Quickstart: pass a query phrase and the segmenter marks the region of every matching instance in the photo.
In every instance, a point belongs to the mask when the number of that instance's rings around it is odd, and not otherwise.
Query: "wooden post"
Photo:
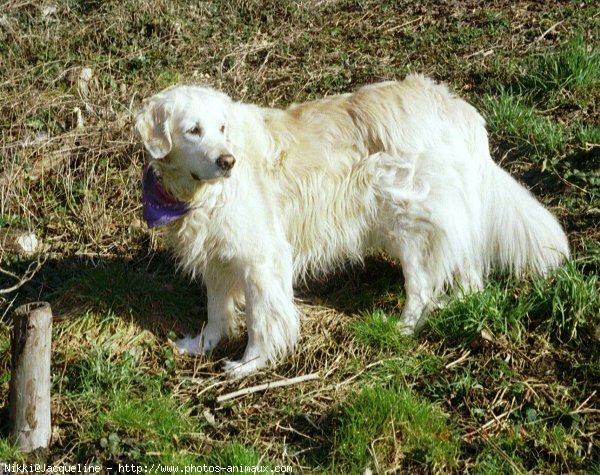
[[[22,452],[27,453],[40,448],[48,448],[51,434],[50,397],[51,330],[52,326],[52,314],[50,305],[46,302],[35,302],[18,307],[15,311],[12,347],[12,368],[9,398],[10,424],[10,435],[13,441]]]

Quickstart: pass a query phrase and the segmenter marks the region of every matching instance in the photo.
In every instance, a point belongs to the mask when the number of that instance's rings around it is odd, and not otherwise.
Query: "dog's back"
[[[472,106],[450,92],[446,87],[416,74],[400,82],[388,82],[364,87],[355,92],[292,106],[268,123],[279,147],[280,158],[274,176],[279,186],[278,199],[289,239],[296,251],[296,274],[327,270],[348,260],[359,260],[369,249],[380,248],[398,257],[395,220],[408,227],[418,227],[431,243],[430,284],[436,293],[458,282],[461,286],[478,288],[494,265],[519,273],[528,268],[540,272],[553,267],[568,253],[566,239],[555,219],[513,179],[491,160],[484,119]]]

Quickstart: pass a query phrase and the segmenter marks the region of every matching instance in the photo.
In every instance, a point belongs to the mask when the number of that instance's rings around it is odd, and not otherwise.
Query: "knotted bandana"
[[[180,218],[191,210],[189,203],[178,201],[166,191],[157,178],[154,171],[150,165],[145,165],[143,173],[142,187],[143,209],[143,217],[149,228],[165,225]]]

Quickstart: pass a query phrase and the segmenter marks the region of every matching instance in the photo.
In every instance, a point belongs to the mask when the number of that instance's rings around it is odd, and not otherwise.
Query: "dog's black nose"
[[[219,156],[216,161],[217,166],[223,170],[224,171],[228,171],[232,169],[234,165],[236,160],[235,159],[232,155],[228,154],[224,154],[224,155]]]

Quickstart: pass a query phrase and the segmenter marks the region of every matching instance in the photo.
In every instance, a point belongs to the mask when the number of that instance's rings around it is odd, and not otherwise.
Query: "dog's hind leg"
[[[380,227],[378,231],[379,238],[383,244],[383,249],[393,258],[399,260],[402,267],[405,281],[406,300],[399,324],[399,331],[407,335],[413,334],[425,321],[426,315],[433,305],[439,289],[439,271],[436,267],[435,259],[438,233],[435,226],[429,218],[430,212],[426,205],[426,200],[430,192],[429,185],[415,182],[415,167],[412,162],[417,158],[409,156],[402,162],[387,153],[375,154],[378,170],[374,184],[381,201]]]
[[[398,326],[399,331],[406,335],[411,335],[423,325],[426,319],[427,312],[431,309],[434,303],[435,293],[434,281],[428,261],[427,243],[427,236],[419,232],[414,233],[401,230],[398,235],[390,241],[387,251],[393,257],[399,259],[403,272],[406,297],[405,303]]]

